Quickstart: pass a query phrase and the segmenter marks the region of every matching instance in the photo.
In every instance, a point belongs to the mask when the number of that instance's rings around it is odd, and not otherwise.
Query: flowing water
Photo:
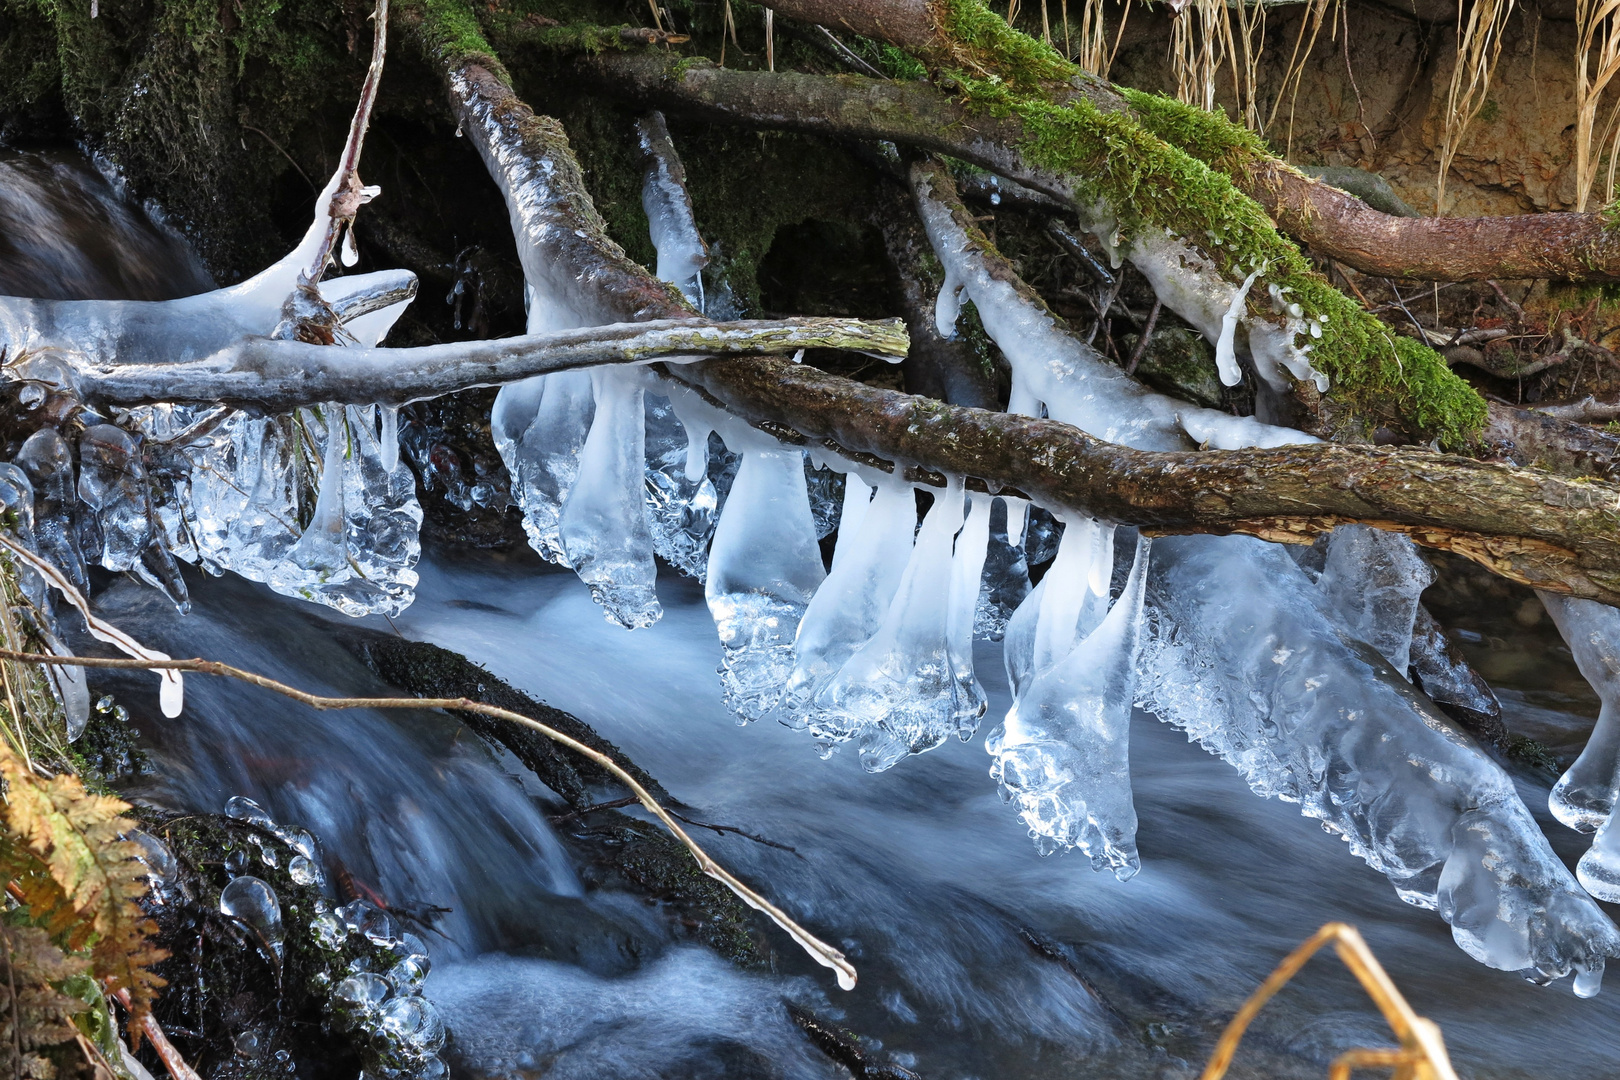
[[[666,573],[658,585],[664,621],[633,634],[607,623],[572,573],[549,572],[533,557],[429,553],[415,604],[378,630],[442,644],[595,727],[700,816],[791,846],[790,852],[733,834],[698,833],[715,856],[853,959],[862,980],[847,994],[773,929],[774,972],[745,972],[672,936],[666,917],[634,896],[584,886],[546,815],[558,800],[448,717],[430,712],[316,713],[248,686],[191,677],[183,716],[161,721],[149,679],[124,685],[158,769],[135,794],[176,806],[217,812],[231,795],[247,795],[320,837],[330,870],[340,865],[406,903],[448,907],[426,989],[453,1029],[453,1075],[577,1077],[831,1077],[844,1075],[799,1034],[783,1004],[791,1001],[866,1036],[874,1057],[934,1078],[1194,1076],[1222,1024],[1286,951],[1331,918],[1356,924],[1417,1010],[1440,1023],[1461,1075],[1474,1078],[1620,1076],[1620,986],[1589,1001],[1480,966],[1464,956],[1436,915],[1402,904],[1385,881],[1291,806],[1254,797],[1234,771],[1147,714],[1134,717],[1130,743],[1143,871],[1123,885],[1078,858],[1040,858],[989,780],[982,742],[952,743],[873,776],[849,752],[819,761],[807,736],[768,722],[740,728],[718,697],[719,646],[699,585]],[[317,692],[364,694],[388,691],[341,644],[348,620],[241,580],[188,574],[194,610],[183,617],[156,592],[126,579],[98,594],[99,611],[157,649],[225,660]],[[1335,960],[1323,957],[1264,1011],[1233,1075],[1316,1077],[1344,1047],[1388,1043],[1380,1016]],[[74,201],[16,181],[39,156],[0,159],[0,216],[74,237]],[[164,236],[92,170],[52,174],[84,204],[122,207],[130,234]],[[1575,744],[1588,719],[1515,696],[1509,708]],[[998,649],[985,645],[977,658],[994,722],[1010,706]],[[1566,860],[1579,855],[1580,839],[1543,816],[1542,823]],[[1546,807],[1546,787],[1526,773],[1519,782],[1530,807]],[[72,257],[35,245],[40,263],[67,266]],[[157,265],[155,278],[176,280],[184,260]],[[21,251],[29,229],[14,227],[9,243]],[[158,260],[124,245],[126,261]]]

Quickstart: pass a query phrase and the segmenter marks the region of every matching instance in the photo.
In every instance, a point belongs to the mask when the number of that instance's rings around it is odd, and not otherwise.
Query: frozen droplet
[[[234,877],[245,873],[252,863],[251,854],[244,848],[238,848],[230,853],[224,860],[224,866],[227,872]]]
[[[445,1026],[436,1008],[427,1000],[414,996],[400,996],[385,1003],[380,1010],[380,1025],[385,1032],[407,1043],[414,1052],[424,1054],[435,1054],[442,1048],[445,1038]]]
[[[45,400],[46,392],[43,387],[33,383],[26,383],[18,390],[18,400],[26,409],[33,410],[38,408]]]
[[[112,710],[112,715],[115,720],[121,723],[126,723],[130,720],[130,715],[126,707],[119,705]]]
[[[351,222],[349,226],[345,231],[340,251],[340,258],[344,267],[352,267],[358,263],[359,256],[353,223]]]
[[[318,866],[307,856],[301,854],[293,856],[288,865],[289,875],[296,884],[307,886],[319,885],[321,879],[321,874]]]
[[[252,1031],[245,1031],[236,1036],[234,1043],[234,1048],[237,1054],[245,1058],[256,1059],[261,1053],[261,1041],[258,1035]]]
[[[108,694],[98,700],[95,707],[97,712],[104,714],[110,712],[114,705],[114,698]]]
[[[146,864],[149,874],[154,883],[174,879],[178,870],[177,863],[169,849],[162,841],[146,832],[138,829],[129,831],[127,838],[139,846],[141,851],[138,857]]]
[[[409,932],[404,932],[395,946],[397,952],[404,958],[412,959],[420,963],[424,970],[428,970],[430,965],[428,949],[418,936]]]
[[[310,930],[318,945],[324,949],[331,950],[339,949],[348,936],[349,929],[343,921],[334,915],[327,913],[318,916],[310,922]]]
[[[274,831],[278,837],[298,854],[312,860],[316,858],[318,850],[314,837],[306,830],[297,828],[277,827]]]
[[[420,989],[430,971],[425,959],[420,961],[411,957],[405,957],[392,966],[387,973],[388,978],[403,991],[412,991]]]
[[[260,858],[264,865],[274,868],[279,867],[280,863],[279,856],[274,847],[267,845],[261,846]]]
[[[269,813],[259,804],[253,800],[244,796],[234,796],[226,802],[224,812],[228,817],[267,829],[274,829],[276,823]]]
[[[281,958],[284,933],[280,905],[273,889],[263,879],[244,875],[234,878],[222,891],[219,902],[222,913],[237,919],[250,927],[277,958]]]
[[[358,900],[337,909],[336,914],[345,921],[350,928],[366,937],[372,944],[387,947],[394,945],[398,935],[396,924],[389,914],[365,900]]]
[[[368,972],[359,972],[342,979],[332,991],[331,1004],[344,1026],[350,1026],[366,1020],[375,1013],[392,992],[392,986],[384,977]]]

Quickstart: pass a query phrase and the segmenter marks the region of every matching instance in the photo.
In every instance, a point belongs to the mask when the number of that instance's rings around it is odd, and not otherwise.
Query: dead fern
[[[84,959],[64,953],[41,928],[0,925],[0,941],[5,946],[0,961],[0,1075],[38,1080],[57,1080],[57,1064],[40,1051],[78,1041],[79,1033],[73,1019],[88,1008],[86,1002],[59,989],[68,980],[85,973],[89,965]]]
[[[0,838],[0,872],[4,872],[14,896],[27,906],[30,920],[67,952],[88,951],[90,971],[110,993],[127,988],[137,1017],[146,1013],[164,981],[147,969],[165,955],[149,941],[157,929],[136,903],[147,889],[136,845],[119,838],[136,824],[122,815],[130,807],[117,799],[88,792],[77,777],[65,774],[46,779],[37,775],[10,746],[0,742],[0,773],[8,786],[3,810],[5,831]]]

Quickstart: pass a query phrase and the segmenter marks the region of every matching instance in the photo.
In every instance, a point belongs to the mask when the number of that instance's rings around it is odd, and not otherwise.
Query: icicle
[[[838,535],[835,546],[832,565],[835,570],[856,546],[861,526],[869,509],[874,489],[853,472],[846,474],[845,491],[840,517]]]
[[[326,429],[317,497],[310,519],[293,551],[293,560],[304,569],[330,575],[341,572],[347,565],[343,480],[343,467],[349,441],[346,411],[343,406],[329,404],[323,408]]]
[[[556,373],[502,387],[491,413],[492,437],[512,479],[512,490],[524,514],[524,527],[534,550],[549,561],[568,566],[559,531],[562,508],[579,474],[579,458],[594,416],[591,373],[581,371]]]
[[[975,636],[1000,641],[1006,632],[1008,620],[1031,589],[1026,557],[1022,547],[1012,545],[1007,537],[1006,518],[1006,499],[991,499],[988,520],[989,536],[983,583],[979,598],[974,628]]]
[[[1434,581],[1434,573],[1407,537],[1367,526],[1348,525],[1335,528],[1329,539],[1326,563],[1317,585],[1352,637],[1374,647],[1403,678],[1409,670],[1414,625],[1421,594]]]
[[[985,698],[969,671],[959,680],[951,642],[953,540],[962,525],[963,497],[961,478],[951,478],[926,515],[889,608],[872,637],[853,653],[815,697],[813,725],[824,739],[857,739],[863,767],[871,772],[883,771],[908,755],[930,750],[958,730],[965,718],[982,716]],[[969,695],[963,699],[963,682]]]
[[[599,368],[589,374],[597,405],[589,433],[579,456],[578,475],[562,509],[559,531],[564,555],[610,620],[632,630],[652,625],[663,615],[655,593],[656,569],[644,495],[645,451],[645,419],[641,368]]]
[[[1581,832],[1598,831],[1593,844],[1577,865],[1577,876],[1583,886],[1595,897],[1612,902],[1620,898],[1620,830],[1615,813],[1620,785],[1620,610],[1593,601],[1540,593],[1541,599],[1569,647],[1580,670],[1602,702],[1597,722],[1581,754],[1548,795],[1551,812],[1564,824]]]
[[[947,637],[951,667],[956,681],[955,732],[962,741],[968,741],[977,730],[988,703],[974,675],[973,639],[984,568],[990,539],[990,516],[992,497],[975,493],[969,495],[968,515],[956,539],[952,559]]]
[[[380,433],[379,438],[381,465],[385,471],[392,472],[398,467],[399,459],[398,424],[399,407],[388,405],[379,405]]]
[[[681,163],[675,153],[662,115],[656,112],[637,121],[637,130],[644,161],[642,203],[648,218],[651,238],[657,253],[657,277],[675,285],[700,312],[704,309],[701,270],[708,262],[708,250],[697,229]]]
[[[102,424],[87,428],[81,438],[78,495],[95,513],[102,535],[103,546],[98,560],[107,570],[121,571],[134,569],[152,536],[144,488],[145,473],[135,441],[124,431],[112,425]]]
[[[829,741],[839,741],[836,727],[823,736],[811,701],[851,655],[873,637],[894,597],[911,552],[917,514],[912,487],[899,479],[887,478],[879,487],[856,532],[852,533],[848,557],[839,559],[810,602],[795,638],[795,664],[778,707],[778,717],[791,727],[811,727],[812,732]]]
[[[942,338],[951,339],[956,336],[957,324],[960,315],[963,284],[954,274],[951,268],[947,265],[945,280],[936,299],[935,310],[935,322],[936,330]]]
[[[55,428],[46,427],[37,431],[26,440],[16,457],[16,463],[26,471],[34,490],[35,539],[42,555],[62,569],[74,586],[82,591],[89,589],[87,571],[75,535],[72,513],[75,502],[75,486],[73,462],[70,447]]]
[[[696,436],[703,440],[702,452],[697,452],[693,433],[680,418],[668,397],[648,392],[645,396],[645,489],[648,519],[655,553],[673,568],[700,581],[705,579],[708,551],[722,503],[721,493],[708,474],[707,430]],[[671,395],[678,396],[685,392],[670,387]],[[697,466],[696,476],[688,475],[693,464]]]
[[[1094,869],[1111,869],[1119,880],[1127,880],[1141,868],[1134,841],[1137,821],[1131,796],[1128,760],[1129,724],[1135,696],[1136,658],[1149,541],[1139,537],[1133,569],[1117,602],[1102,616],[1103,599],[1093,603],[1087,581],[1096,531],[1079,528],[1071,521],[1055,564],[1042,583],[1039,619],[1033,635],[1032,652],[1007,721],[987,738],[986,749],[997,759],[990,770],[1008,800],[1016,800],[1022,818],[1043,855],[1076,846],[1091,859]],[[1009,629],[1009,653],[1015,640]]]
[[[745,722],[763,717],[773,709],[794,666],[793,637],[812,595],[825,577],[810,511],[801,452],[762,442],[745,450],[710,548],[705,596],[724,651],[720,672],[726,704]]]
[[[1216,364],[1221,382],[1227,386],[1236,386],[1242,381],[1242,374],[1235,355],[1235,333],[1240,321],[1246,314],[1246,302],[1249,289],[1266,267],[1262,265],[1256,267],[1237,289],[1221,318],[1219,335],[1216,344]]]

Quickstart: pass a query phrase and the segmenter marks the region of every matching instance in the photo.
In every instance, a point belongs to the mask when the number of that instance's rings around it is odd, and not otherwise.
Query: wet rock
[[[1193,329],[1169,326],[1156,329],[1138,363],[1136,374],[1140,379],[1161,392],[1211,408],[1223,408],[1227,393],[1220,381],[1212,347]],[[1120,338],[1125,355],[1133,354],[1138,338],[1135,334]]]
[[[344,644],[382,679],[409,693],[427,697],[466,698],[515,712],[551,727],[613,758],[658,798],[668,798],[660,786],[613,745],[576,718],[532,698],[458,654],[428,643],[412,641],[375,632],[358,630],[345,635]],[[453,713],[481,736],[509,750],[576,811],[596,801],[601,789],[610,789],[614,796],[625,792],[617,780],[598,764],[528,728],[473,712]]]

